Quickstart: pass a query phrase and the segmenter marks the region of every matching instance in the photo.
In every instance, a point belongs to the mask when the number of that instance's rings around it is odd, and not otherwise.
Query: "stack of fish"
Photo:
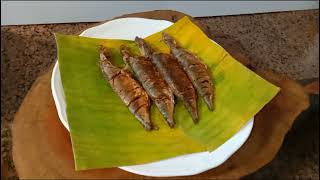
[[[174,112],[174,95],[183,102],[185,107],[188,110],[195,124],[198,122],[197,97],[197,92],[202,97],[208,106],[209,110],[213,110],[213,83],[211,75],[208,70],[207,66],[195,55],[180,46],[173,37],[166,33],[162,33],[163,40],[170,49],[171,53],[169,54],[157,52],[153,49],[143,39],[136,37],[135,41],[140,50],[142,56],[136,56],[131,53],[129,48],[125,46],[121,46],[120,50],[126,66],[123,70],[113,65],[109,51],[103,46],[100,51],[100,66],[103,74],[110,85],[124,103],[140,122],[146,130],[158,129],[152,122],[150,116],[150,97],[164,117],[169,126],[173,128],[175,124],[173,116]]]

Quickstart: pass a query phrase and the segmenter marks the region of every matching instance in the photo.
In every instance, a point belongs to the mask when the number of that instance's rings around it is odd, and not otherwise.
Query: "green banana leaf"
[[[201,97],[198,101],[200,121],[195,126],[190,116],[180,101],[176,101],[174,117],[177,123],[175,129],[170,129],[161,115],[153,104],[151,111],[152,121],[159,126],[159,130],[147,133],[118,97],[112,90],[107,81],[105,81],[99,67],[99,46],[103,45],[111,49],[114,63],[120,67],[124,65],[119,51],[119,45],[125,44],[139,54],[138,50],[133,41],[88,38],[68,35],[56,34],[60,72],[67,106],[67,112],[76,170],[81,170],[141,164],[186,154],[214,150],[230,138],[252,117],[277,94],[279,88],[266,81],[231,57],[223,48],[213,42],[194,24],[188,18],[184,17],[164,31],[172,35],[181,45],[199,56],[209,67],[213,76],[215,87],[214,111],[209,111]],[[169,52],[164,43],[160,41],[161,37],[160,32],[144,39],[159,51]]]

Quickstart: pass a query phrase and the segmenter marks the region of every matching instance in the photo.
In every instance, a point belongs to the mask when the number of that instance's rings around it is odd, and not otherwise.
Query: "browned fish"
[[[155,53],[151,48],[143,39],[136,37],[135,40],[141,52],[144,56],[149,57],[161,75],[167,83],[177,97],[182,100],[186,108],[190,113],[192,118],[195,123],[198,121],[197,102],[197,96],[194,88],[190,80],[187,75],[180,66],[178,62],[172,55],[163,53]]]
[[[100,52],[100,67],[105,78],[109,83],[112,88],[117,94],[124,103],[129,109],[130,112],[139,120],[146,130],[150,130],[154,128],[154,127],[150,119],[150,103],[149,98],[147,94],[137,81],[132,78],[128,72],[115,66],[111,62],[111,57],[109,53],[106,48],[101,47]]]
[[[198,57],[187,50],[178,45],[178,44],[174,38],[166,33],[162,33],[164,42],[165,42],[170,49],[172,54],[175,56],[179,63],[187,74],[189,78],[200,95],[202,97],[203,97],[209,109],[212,110],[213,108],[212,102],[213,96],[213,82],[210,74],[207,67]]]
[[[134,56],[130,51],[128,47],[122,45],[121,50],[121,54],[122,52],[124,62],[127,64],[134,73],[139,81],[142,85],[148,94],[155,103],[159,110],[165,118],[168,124],[172,129],[175,123],[173,119],[174,105],[174,98],[173,94],[171,90],[167,84],[163,79],[160,74],[149,59],[145,57],[141,56]]]

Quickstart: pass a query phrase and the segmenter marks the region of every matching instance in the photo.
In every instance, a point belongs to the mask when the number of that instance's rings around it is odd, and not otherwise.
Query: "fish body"
[[[197,102],[197,96],[194,88],[190,80],[187,75],[180,66],[178,62],[172,55],[163,53],[155,53],[147,43],[142,39],[137,37],[135,40],[140,50],[143,55],[150,58],[153,64],[166,82],[172,90],[177,97],[182,100],[186,108],[191,115],[192,118],[195,123],[198,121]]]
[[[165,33],[163,33],[163,40],[167,45],[170,49],[172,54],[175,56],[179,63],[187,74],[193,85],[196,89],[200,95],[202,97],[203,97],[209,109],[212,110],[213,108],[213,102],[212,104],[213,96],[213,82],[210,74],[207,67],[198,57],[187,50],[179,46],[176,41],[173,37]]]
[[[146,57],[142,56],[135,56],[131,54],[129,48],[123,45],[120,50],[123,56],[123,59],[126,65],[130,67],[131,71],[133,71],[136,77],[142,85],[145,90],[151,98],[159,110],[165,118],[168,124],[172,129],[175,123],[173,118],[174,108],[174,98],[173,94],[171,90],[152,63],[151,60]]]
[[[113,65],[111,62],[111,57],[107,50],[103,46],[100,50],[100,58],[99,62],[101,70],[105,78],[109,83],[112,88],[128,108],[131,113],[136,117],[146,130],[151,130],[154,128],[150,118],[150,101],[148,95],[137,81],[131,77],[130,73]]]

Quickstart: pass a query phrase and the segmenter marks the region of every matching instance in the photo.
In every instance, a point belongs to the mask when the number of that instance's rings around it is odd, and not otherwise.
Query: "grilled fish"
[[[128,108],[131,113],[139,120],[146,130],[152,130],[154,127],[151,121],[150,116],[150,103],[149,98],[147,94],[137,81],[132,78],[128,72],[115,66],[111,62],[111,57],[109,51],[105,48],[101,46],[100,53],[100,58],[99,62],[101,70],[105,78],[109,83],[112,88],[117,94]]]
[[[169,126],[173,128],[175,123],[173,118],[174,106],[174,98],[173,94],[171,90],[167,84],[163,79],[152,63],[148,58],[141,56],[135,56],[131,53],[129,48],[123,45],[120,49],[123,56],[123,59],[127,66],[133,71],[137,78],[153,101],[165,118]]]
[[[136,37],[135,41],[139,48],[141,52],[141,54],[151,59],[152,62],[163,78],[167,83],[177,97],[182,100],[186,108],[191,115],[192,118],[195,123],[198,121],[197,102],[197,96],[194,88],[190,80],[187,75],[180,66],[178,62],[172,55],[163,53],[155,53],[153,49],[142,39],[138,37]]]
[[[179,63],[187,74],[189,78],[200,95],[202,97],[203,97],[209,109],[209,110],[213,110],[213,102],[212,104],[213,96],[213,82],[210,74],[207,67],[198,57],[187,50],[178,45],[178,44],[174,38],[166,33],[162,33],[163,40],[167,45],[170,49],[172,54],[175,56]]]

